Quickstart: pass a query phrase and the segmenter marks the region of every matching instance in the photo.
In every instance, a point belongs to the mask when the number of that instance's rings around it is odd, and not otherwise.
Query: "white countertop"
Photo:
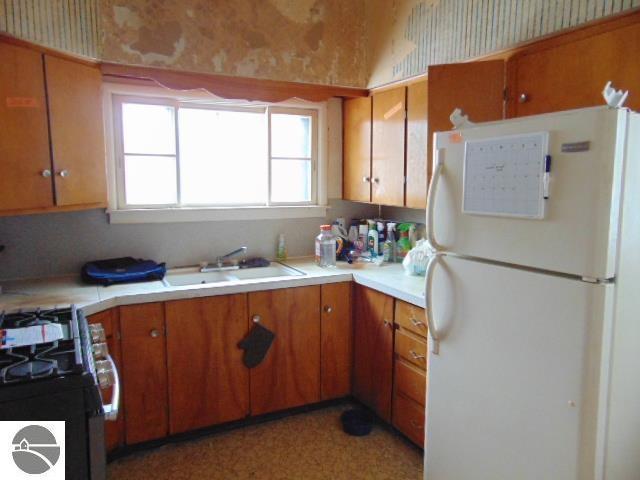
[[[380,266],[369,264],[360,264],[350,265],[339,262],[337,268],[319,268],[310,258],[288,260],[283,263],[304,272],[305,276],[267,278],[251,280],[231,281],[200,285],[178,286],[168,286],[159,281],[113,285],[109,287],[86,285],[76,276],[64,276],[52,278],[3,282],[0,297],[0,311],[11,311],[31,309],[36,307],[47,308],[65,307],[72,303],[83,309],[86,315],[90,315],[116,306],[219,295],[348,281],[352,281],[421,307],[425,308],[424,285],[424,277],[409,276],[404,274],[401,264],[387,264]]]

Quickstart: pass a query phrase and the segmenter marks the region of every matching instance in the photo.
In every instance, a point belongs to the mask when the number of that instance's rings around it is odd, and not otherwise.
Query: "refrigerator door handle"
[[[426,269],[425,294],[425,298],[428,309],[427,315],[426,315],[428,326],[428,332],[431,339],[431,352],[435,355],[439,355],[439,343],[440,339],[435,327],[433,305],[431,293],[432,293],[433,275],[439,258],[445,254],[439,252],[435,252],[429,259]]]
[[[438,184],[444,164],[444,148],[436,148],[434,151],[434,169],[428,189],[426,217],[426,239],[429,246],[436,251],[444,250],[436,241],[434,230],[433,220],[435,209],[435,196]]]

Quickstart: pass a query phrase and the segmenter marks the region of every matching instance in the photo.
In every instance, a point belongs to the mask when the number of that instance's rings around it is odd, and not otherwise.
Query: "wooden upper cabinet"
[[[170,420],[169,431],[173,434],[243,418],[249,414],[249,370],[243,365],[243,351],[237,345],[248,333],[247,294],[237,294],[166,302],[165,308],[167,335],[167,358]]]
[[[373,94],[372,135],[372,202],[377,204],[397,206],[404,206],[405,150],[406,96],[405,86],[384,91]]]
[[[53,207],[52,180],[50,174],[51,169],[45,88],[43,74],[42,54],[29,49],[0,42],[0,192],[0,211]]]
[[[575,40],[568,36],[565,44],[549,45],[543,49],[531,49],[515,56],[510,60],[508,69],[510,89],[509,115],[515,117],[600,105],[604,105],[602,91],[607,81],[611,80],[615,88],[631,91],[625,105],[635,110],[640,109],[640,62],[638,62],[638,53],[640,45],[640,23],[636,22],[621,28]]]
[[[428,163],[430,159],[428,149],[428,81],[422,81],[410,84],[407,88],[407,123],[405,203],[406,207],[422,209],[426,208]]]
[[[354,285],[354,364],[353,393],[356,398],[374,410],[383,420],[390,421],[391,417],[392,380],[393,370],[393,328],[394,298],[360,285]]]
[[[370,97],[346,99],[343,104],[343,130],[344,134],[343,145],[343,199],[362,202],[371,202],[371,115],[372,101]]]
[[[321,396],[322,400],[343,397],[350,395],[352,386],[351,380],[353,352],[352,346],[353,338],[352,305],[351,298],[352,286],[351,282],[342,282],[322,285],[321,290]]]
[[[430,66],[428,70],[429,93],[428,100],[429,123],[428,128],[428,151],[432,152],[433,132],[452,130],[450,115],[456,107],[462,109],[472,122],[481,122],[499,120],[504,117],[505,62],[500,59],[491,61],[475,62]],[[428,169],[429,177],[432,169],[431,155],[429,155]]]
[[[251,408],[252,416],[317,402],[321,399],[320,388],[320,286],[307,286],[249,293],[249,315],[275,334],[275,338],[263,362],[250,370]]]
[[[45,55],[45,68],[49,107],[49,117],[51,136],[51,148],[55,182],[56,206],[63,206],[98,204],[103,205],[107,202],[105,148],[102,109],[101,86],[101,74],[98,68],[56,57]]]
[[[120,307],[120,319],[123,372],[122,376],[125,410],[125,423],[126,443],[130,445],[137,443],[165,437],[168,432],[168,403],[164,312],[163,303],[144,304]]]

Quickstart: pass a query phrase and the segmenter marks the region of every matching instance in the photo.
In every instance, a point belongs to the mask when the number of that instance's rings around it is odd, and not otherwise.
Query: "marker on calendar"
[[[551,155],[545,155],[545,170],[543,176],[543,197],[545,200],[549,198],[549,185],[550,175],[551,159]]]

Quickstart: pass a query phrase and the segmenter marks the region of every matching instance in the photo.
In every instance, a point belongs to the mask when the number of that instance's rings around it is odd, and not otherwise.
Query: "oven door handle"
[[[105,420],[109,421],[113,421],[117,420],[119,408],[120,400],[120,380],[117,368],[111,356],[107,354],[106,359],[110,364],[113,375],[112,395],[111,402],[112,403],[103,405],[103,409],[105,414]]]

